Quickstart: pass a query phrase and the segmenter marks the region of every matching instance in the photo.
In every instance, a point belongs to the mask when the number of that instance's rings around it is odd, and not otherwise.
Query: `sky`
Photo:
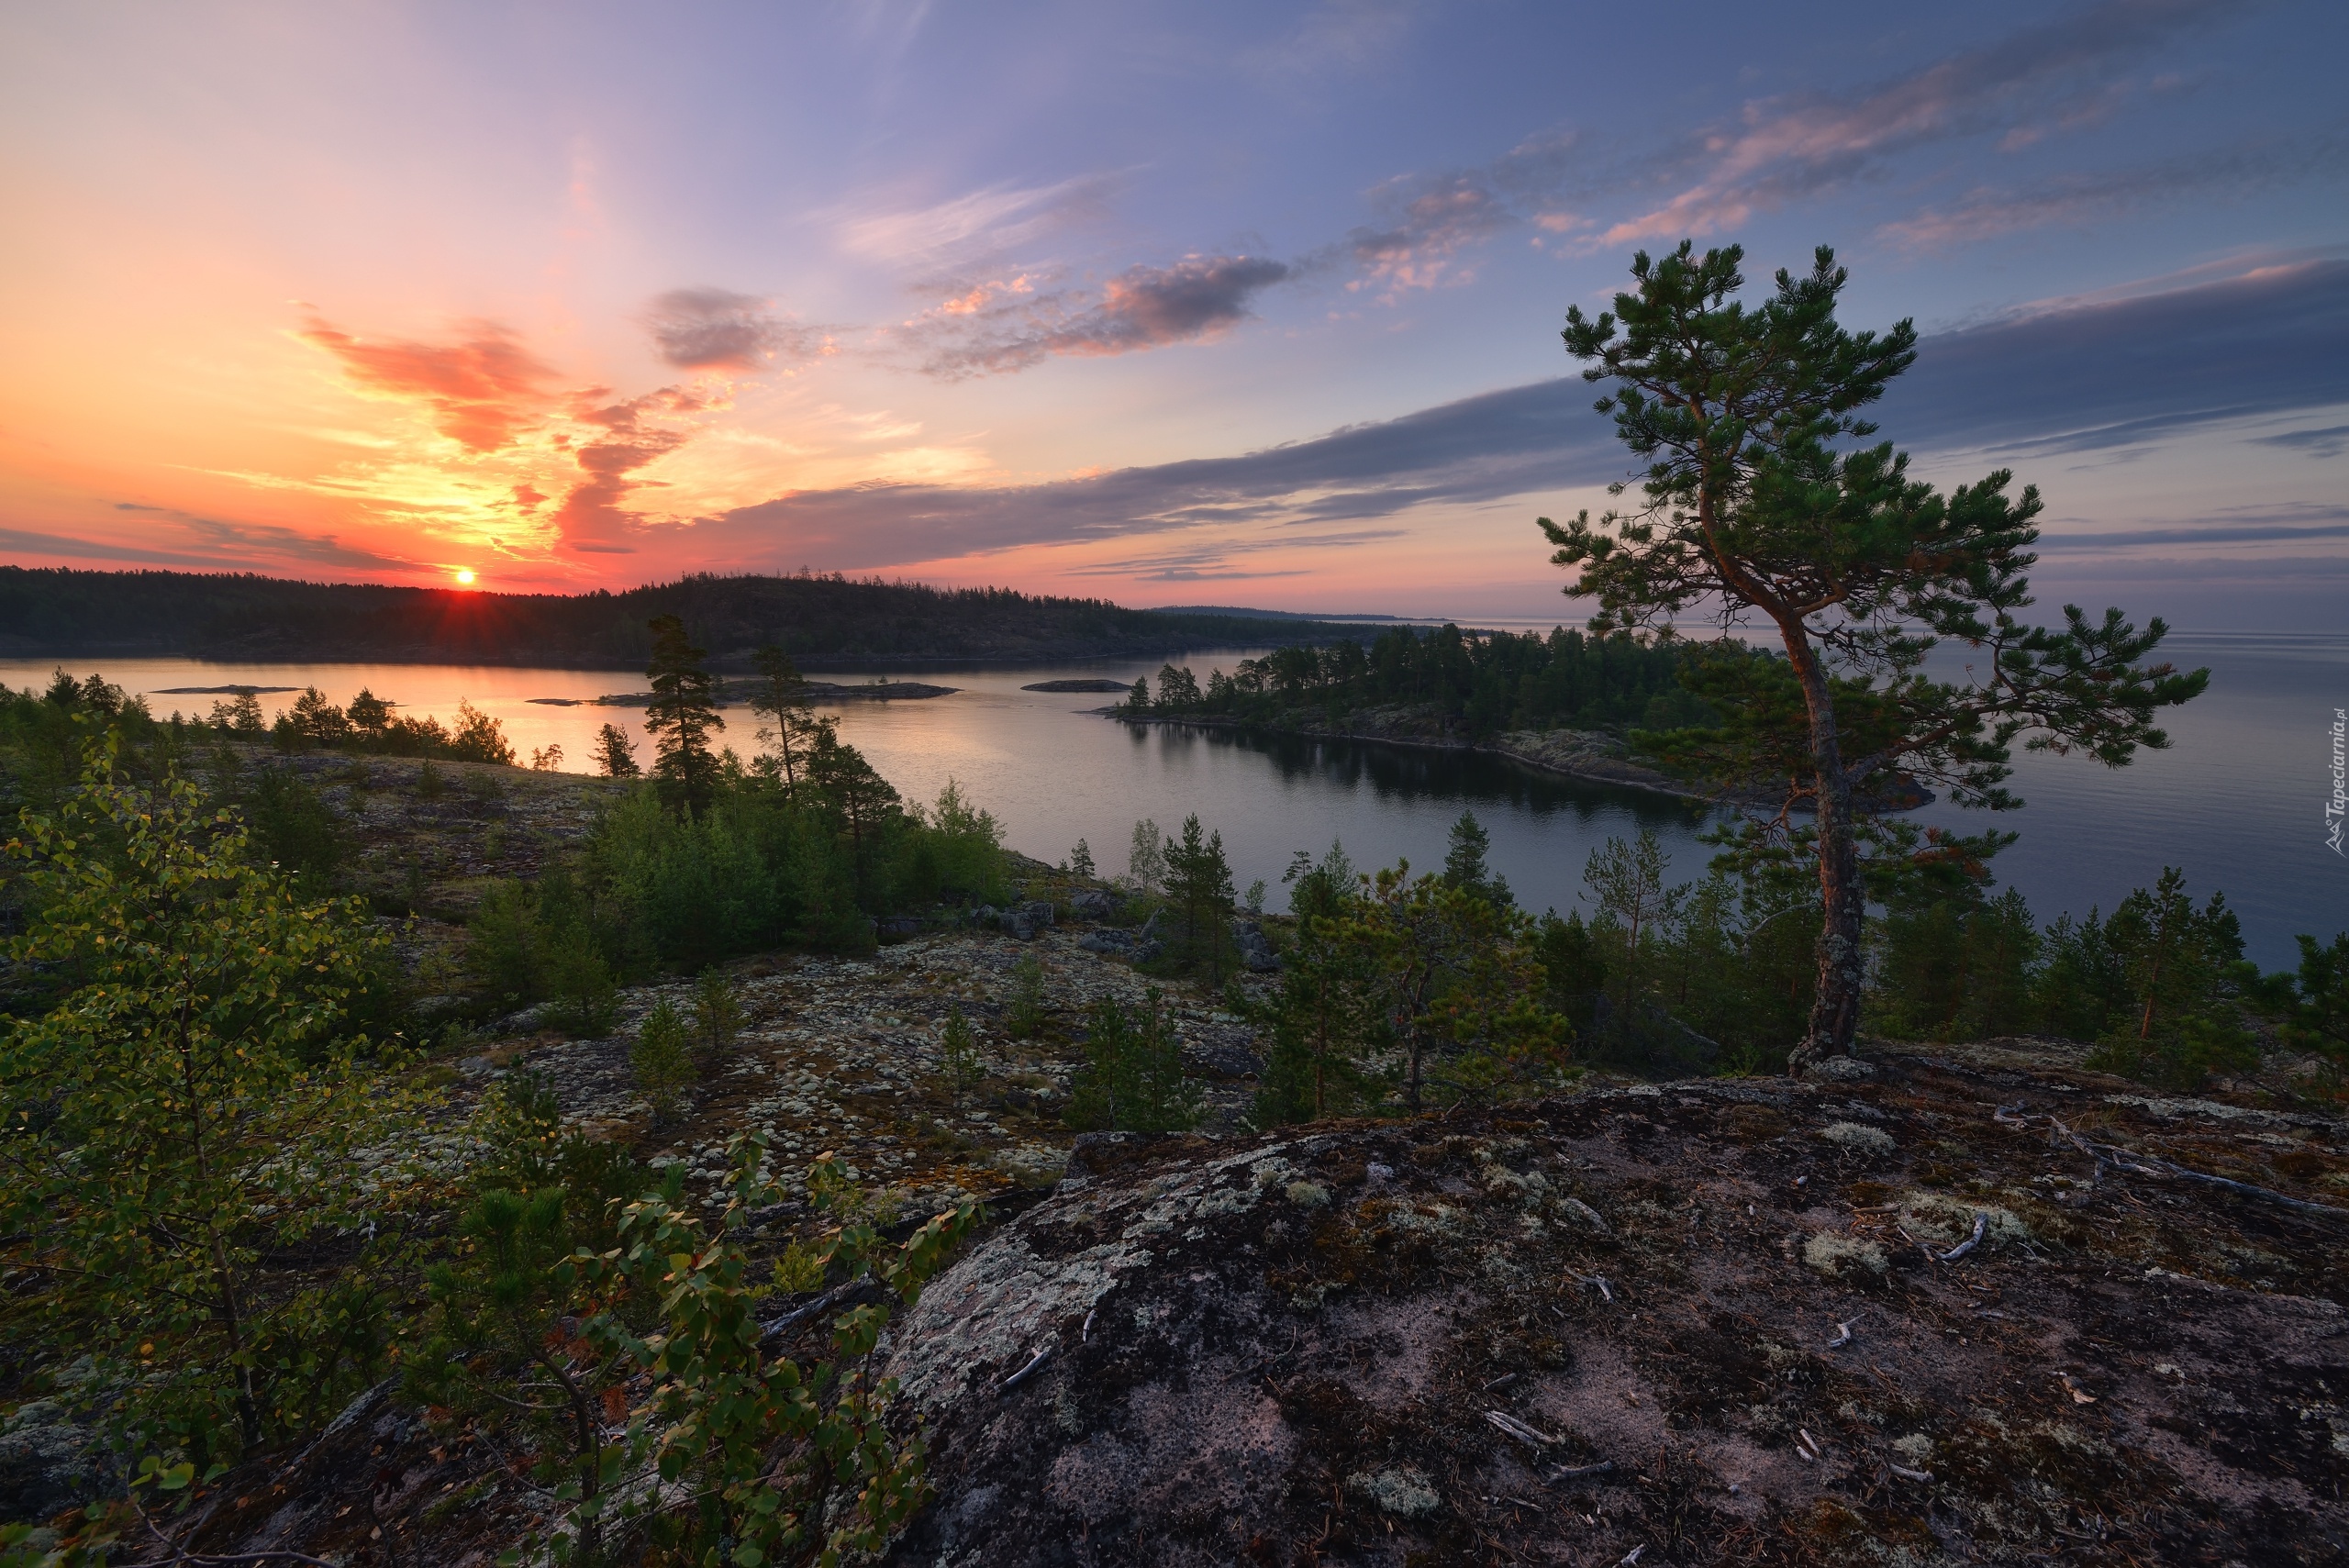
[[[1852,272],[1842,315],[1855,328],[1916,321],[1921,353],[1876,413],[1924,476],[1952,485],[2008,467],[2046,496],[2039,593],[2200,628],[2339,629],[2349,584],[2349,6],[2182,0],[1923,7],[1876,4],[1080,3],[117,5],[0,6],[0,562],[569,592],[711,572],[822,571],[1171,604],[1501,618],[1576,617],[1532,519],[1594,507],[1631,465],[1557,335],[1568,305],[1605,307],[1638,250],[1742,243],[1752,293],[1825,243]]]

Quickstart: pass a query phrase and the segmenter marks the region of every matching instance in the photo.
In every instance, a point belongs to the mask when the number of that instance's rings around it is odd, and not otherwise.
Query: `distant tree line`
[[[1255,643],[1327,639],[1342,628],[1326,623],[1130,609],[1102,600],[1041,596],[993,588],[953,589],[835,575],[695,575],[629,590],[559,595],[295,582],[251,574],[83,571],[0,566],[0,650],[64,656],[173,653],[214,658],[484,662],[607,668],[639,666],[651,655],[652,619],[675,615],[729,668],[747,663],[756,649],[773,645],[799,659],[906,660],[1152,654],[1197,643]]]
[[[1391,628],[1366,643],[1354,638],[1286,648],[1210,673],[1203,684],[1187,666],[1163,666],[1154,692],[1146,680],[1138,681],[1124,707],[1134,715],[1222,717],[1275,727],[1307,714],[1336,718],[1370,706],[1408,706],[1431,713],[1465,739],[1483,739],[1511,729],[1675,728],[1711,721],[1713,711],[1679,682],[1690,651],[1680,644],[1623,633],[1598,636],[1562,628],[1548,633],[1471,632],[1448,625],[1433,630]]]

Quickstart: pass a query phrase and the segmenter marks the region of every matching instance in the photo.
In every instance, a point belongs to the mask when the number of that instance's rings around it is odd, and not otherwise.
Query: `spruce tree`
[[[1916,331],[1904,320],[1884,335],[1848,332],[1834,317],[1846,275],[1822,246],[1807,277],[1779,272],[1776,296],[1749,309],[1737,246],[1697,255],[1687,242],[1659,261],[1640,252],[1631,267],[1637,286],[1594,320],[1570,306],[1563,339],[1589,380],[1616,383],[1597,406],[1643,464],[1641,506],[1562,526],[1541,518],[1557,565],[1579,570],[1567,594],[1598,600],[1593,632],[1639,627],[1670,633],[1684,614],[1710,619],[1723,631],[1766,622],[1783,646],[1784,659],[1700,659],[1688,680],[1723,720],[1653,742],[1671,764],[1730,788],[1772,788],[1781,808],[1751,825],[1735,849],[1747,862],[1813,862],[1822,907],[1815,998],[1797,1065],[1852,1051],[1865,978],[1863,930],[1870,881],[1993,853],[2008,836],[1925,834],[1885,817],[1912,779],[1938,786],[1962,805],[2003,809],[2021,804],[2003,787],[2013,741],[2061,752],[2077,749],[2111,767],[2167,741],[2152,715],[2199,694],[2208,673],[2142,662],[2167,633],[2156,617],[2141,633],[2112,608],[2098,622],[2069,605],[2060,631],[2021,623],[2041,499],[2033,487],[2010,499],[2006,470],[1945,495],[1913,479],[1890,442],[1855,447],[1876,428],[1856,416],[1915,360]],[[1926,673],[1928,653],[1949,639],[1977,651],[1956,683]]]
[[[1472,811],[1464,811],[1451,829],[1443,878],[1447,885],[1459,888],[1502,907],[1511,906],[1515,900],[1505,878],[1488,869],[1490,838]]]
[[[1179,840],[1168,843],[1163,851],[1167,895],[1181,921],[1181,939],[1189,961],[1207,964],[1212,984],[1221,984],[1224,958],[1230,944],[1230,919],[1236,895],[1219,832],[1206,834],[1196,813],[1186,817]]]
[[[653,771],[665,800],[677,806],[705,806],[715,793],[718,768],[708,740],[712,731],[725,728],[717,709],[717,679],[706,667],[707,651],[693,646],[680,617],[661,615],[649,622],[655,641],[647,672],[652,693],[643,725],[655,742],[656,759]]]
[[[602,775],[614,778],[633,778],[640,775],[640,769],[634,753],[633,745],[626,732],[617,726],[607,722],[600,727],[595,745],[595,760]]]

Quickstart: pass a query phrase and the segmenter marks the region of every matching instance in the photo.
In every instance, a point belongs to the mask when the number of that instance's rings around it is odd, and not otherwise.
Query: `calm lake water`
[[[841,705],[841,730],[909,797],[931,799],[951,776],[1004,823],[1012,847],[1056,862],[1084,838],[1105,872],[1123,867],[1133,822],[1146,817],[1171,829],[1190,811],[1223,834],[1240,885],[1263,877],[1280,908],[1279,877],[1293,851],[1342,840],[1357,863],[1440,866],[1450,824],[1471,808],[1493,836],[1495,861],[1530,907],[1574,907],[1587,855],[1609,838],[1652,828],[1670,851],[1676,877],[1701,875],[1706,858],[1698,815],[1664,797],[1542,775],[1490,757],[1126,725],[1090,713],[1114,697],[1022,691],[1024,684],[1054,678],[1155,674],[1154,660],[933,669],[912,677],[961,689],[937,700]],[[2021,756],[2015,784],[2028,806],[1999,820],[2023,836],[1996,864],[2043,919],[2113,902],[2170,864],[2183,866],[2198,896],[2221,887],[2241,915],[2253,955],[2270,968],[2293,962],[2292,934],[2349,929],[2349,862],[2324,844],[2334,708],[2349,706],[2349,637],[2176,634],[2165,651],[2180,664],[2213,669],[2210,692],[2169,720],[2175,746],[2115,772],[2078,759]],[[95,662],[107,678],[148,695],[156,713],[207,711],[213,697],[164,695],[168,688],[230,684],[319,688],[339,703],[364,686],[410,710],[451,717],[461,698],[499,718],[519,754],[560,743],[569,769],[583,770],[596,727],[613,721],[640,737],[636,709],[538,706],[530,698],[583,698],[643,687],[632,673],[425,665],[232,664],[151,659]],[[52,661],[0,661],[0,682],[45,684]],[[1179,656],[1200,674],[1263,651],[1223,647]],[[732,706],[724,740],[747,752],[754,744],[750,710]],[[1989,817],[1934,805],[1921,817],[1977,831]],[[810,676],[855,682],[885,672],[840,666],[808,670]],[[292,693],[262,698],[266,712],[290,704]]]

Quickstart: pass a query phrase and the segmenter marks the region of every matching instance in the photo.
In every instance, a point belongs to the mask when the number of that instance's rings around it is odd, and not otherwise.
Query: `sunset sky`
[[[1163,603],[1509,617],[1570,614],[1531,518],[1598,505],[1627,463],[1556,336],[1568,304],[1604,305],[1637,248],[1742,241],[1755,285],[1828,242],[1854,270],[1845,318],[1866,328],[1914,317],[1924,349],[1879,418],[1937,481],[2010,465],[2048,496],[2042,597],[2117,603],[2190,627],[2338,628],[2349,603],[2349,6],[2136,0],[2079,6],[1388,4],[116,5],[83,0],[0,11],[0,562],[151,566],[519,590],[624,586],[696,571],[832,570]]]

